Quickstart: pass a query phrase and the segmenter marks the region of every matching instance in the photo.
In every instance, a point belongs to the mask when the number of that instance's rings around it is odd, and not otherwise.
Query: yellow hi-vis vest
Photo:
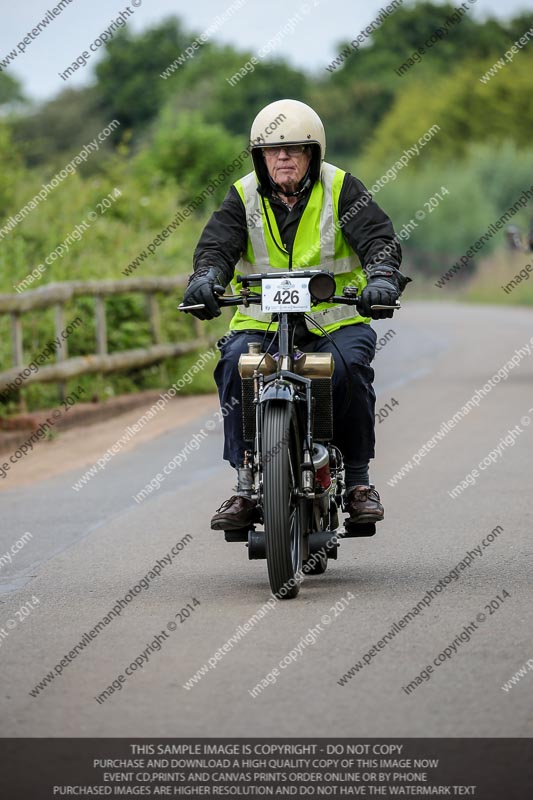
[[[339,198],[346,172],[325,162],[322,167],[320,180],[314,184],[307,204],[300,220],[293,244],[293,270],[319,268],[335,273],[336,294],[341,294],[346,285],[357,286],[360,293],[367,283],[365,274],[354,251],[343,237],[339,222]],[[247,250],[236,266],[234,273],[243,275],[275,269],[288,270],[290,256],[280,250],[272,237],[257,188],[257,176],[252,172],[234,183],[245,207],[248,233]],[[320,303],[308,315],[329,333],[347,324],[371,322],[369,318],[360,316],[354,306]],[[231,321],[230,330],[267,329],[272,315],[261,312],[260,305],[251,305],[247,308],[240,304]],[[274,236],[280,247],[283,243],[269,200],[264,198]],[[238,294],[241,287],[234,278],[231,283],[233,293]],[[311,332],[320,334],[320,330],[307,321],[307,327]],[[278,323],[273,323],[270,330],[276,330]],[[252,291],[260,291],[259,287],[253,287]]]

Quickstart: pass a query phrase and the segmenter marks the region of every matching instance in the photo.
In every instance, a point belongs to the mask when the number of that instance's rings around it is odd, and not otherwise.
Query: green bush
[[[211,207],[222,200],[234,179],[250,170],[248,157],[244,161],[238,158],[244,149],[241,140],[231,135],[220,125],[206,124],[199,113],[193,112],[181,113],[178,117],[172,107],[167,107],[161,115],[152,140],[136,159],[138,173],[145,185],[157,183],[178,189],[181,201],[186,204],[202,192],[204,188],[226,168],[236,160],[235,178],[229,177],[214,190],[212,202],[206,201],[206,206]],[[202,208],[203,215],[206,208]]]

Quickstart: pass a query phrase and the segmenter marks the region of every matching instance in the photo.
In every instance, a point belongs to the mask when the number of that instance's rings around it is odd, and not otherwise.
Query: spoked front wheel
[[[306,500],[300,497],[301,449],[295,412],[291,403],[267,403],[264,408],[262,438],[263,488],[263,509],[267,562],[270,585],[274,595],[280,599],[296,597],[300,587],[302,563],[303,538],[306,533]]]

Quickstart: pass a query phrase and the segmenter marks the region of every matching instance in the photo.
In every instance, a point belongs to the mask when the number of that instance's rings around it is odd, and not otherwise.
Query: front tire
[[[295,411],[291,403],[266,403],[263,414],[262,447],[263,481],[263,508],[267,563],[270,584],[273,594],[280,599],[294,598],[298,595],[301,579],[303,539],[305,532],[305,500],[299,497],[301,473],[301,448]]]

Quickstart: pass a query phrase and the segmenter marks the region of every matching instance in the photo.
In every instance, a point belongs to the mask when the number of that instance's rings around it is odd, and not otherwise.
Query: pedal
[[[343,538],[349,538],[370,537],[375,535],[376,531],[376,523],[350,523],[347,519],[344,524],[345,532]]]

